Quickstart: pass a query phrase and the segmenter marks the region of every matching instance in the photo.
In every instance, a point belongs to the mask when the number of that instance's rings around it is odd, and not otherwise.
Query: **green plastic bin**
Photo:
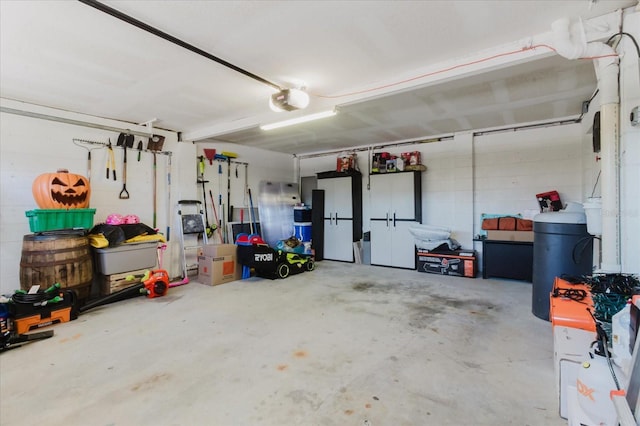
[[[26,216],[29,220],[30,232],[41,232],[54,230],[69,229],[73,228],[77,229],[81,228],[85,229],[89,229],[93,227],[94,216],[96,209],[37,209],[24,212]]]

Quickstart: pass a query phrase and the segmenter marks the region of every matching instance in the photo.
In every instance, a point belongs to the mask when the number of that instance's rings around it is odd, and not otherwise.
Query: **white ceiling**
[[[434,1],[104,1],[105,4],[278,85],[290,87],[303,83],[312,95],[310,113],[338,105],[340,113],[332,118],[266,133],[257,125],[303,114],[270,112],[267,102],[273,88],[76,1],[1,1],[0,6],[0,93],[3,98],[137,123],[157,118],[155,126],[181,132],[187,138],[204,141],[224,140],[278,151],[298,154],[360,145],[416,139],[462,131],[577,116],[597,86],[591,61],[570,61],[548,52],[529,60],[505,61],[437,80],[421,78],[389,87],[371,90],[440,69],[433,64],[458,65],[486,51],[489,56],[498,47],[549,32],[551,23],[560,18],[587,19],[638,3],[634,0]],[[342,96],[363,89],[365,94]]]

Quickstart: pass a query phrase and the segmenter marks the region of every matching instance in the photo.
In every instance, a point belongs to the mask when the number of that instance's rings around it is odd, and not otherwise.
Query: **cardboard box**
[[[514,231],[492,230],[487,230],[487,240],[507,241],[511,241],[534,242],[534,235],[533,231]]]
[[[241,266],[236,263],[236,255],[223,255],[215,257],[207,256],[198,256],[198,274],[197,281],[203,284],[214,286],[234,281],[241,279]]]
[[[354,154],[340,155],[337,159],[337,163],[336,172],[346,172],[355,169],[355,152]]]
[[[475,250],[458,250],[447,253],[436,253],[422,250],[418,250],[417,254],[418,258],[418,272],[424,272],[445,275],[460,276],[475,278],[477,271],[477,256]]]
[[[558,192],[554,190],[548,192],[536,194],[536,197],[539,203],[540,207],[540,212],[547,212],[558,211],[562,209],[563,205]]]
[[[212,257],[231,256],[236,256],[237,246],[234,244],[207,244],[202,247],[202,256]]]
[[[372,159],[372,166],[371,173],[386,173],[386,164],[387,160],[391,159],[391,154],[387,152],[381,152],[377,153],[374,153]]]
[[[386,172],[388,173],[392,173],[397,171],[397,163],[396,159],[391,159],[386,161]]]

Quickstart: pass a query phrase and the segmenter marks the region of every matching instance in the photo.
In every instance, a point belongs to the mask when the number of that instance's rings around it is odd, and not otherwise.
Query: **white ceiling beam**
[[[28,103],[5,98],[0,98],[0,108],[2,112],[56,121],[68,124],[101,129],[116,132],[127,132],[144,137],[151,136],[152,134],[165,136],[171,138],[177,138],[176,132],[154,128],[150,128],[144,125],[137,124],[68,111]]]

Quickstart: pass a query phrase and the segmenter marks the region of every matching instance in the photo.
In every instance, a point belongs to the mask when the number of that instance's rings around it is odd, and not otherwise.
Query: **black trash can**
[[[532,312],[536,317],[549,321],[550,295],[556,277],[590,275],[592,271],[593,259],[593,237],[587,233],[586,218],[583,213],[548,212],[534,216],[534,241],[532,295]]]

